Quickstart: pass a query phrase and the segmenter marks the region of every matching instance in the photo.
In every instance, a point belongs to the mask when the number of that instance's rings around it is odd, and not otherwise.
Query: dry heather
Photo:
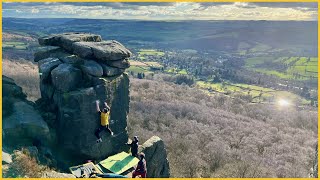
[[[13,161],[12,163],[8,165],[8,168],[4,170],[3,175],[5,178],[14,178],[18,177],[23,178],[39,178],[43,176],[41,175],[49,169],[47,166],[39,165],[36,159],[30,155],[30,153],[27,149],[23,149],[20,151],[18,150],[14,151],[13,157]]]
[[[17,60],[13,61],[5,59],[3,59],[2,64],[2,71],[3,75],[7,76],[14,79],[17,85],[21,86],[23,88],[24,94],[25,92],[29,100],[34,101],[40,98],[39,81],[38,67],[34,64],[29,61],[23,60]]]
[[[153,80],[140,80],[131,78],[131,92],[130,113],[128,117],[128,129],[130,136],[139,135],[142,143],[153,135],[157,135],[163,139],[167,147],[172,176],[177,177],[308,177],[309,171],[314,162],[314,146],[317,141],[317,117],[318,113],[316,109],[309,110],[305,109],[288,108],[280,110],[272,106],[264,105],[252,105],[240,99],[232,99],[221,96],[209,96],[201,91],[184,85],[178,85],[162,81],[159,77],[155,76]],[[15,79],[16,83],[21,86],[30,99],[34,100],[40,97],[38,70],[37,66],[27,61],[12,62],[8,60],[3,60],[3,74]]]
[[[310,110],[297,109],[293,107],[284,109],[276,109],[273,105],[257,104],[252,105],[240,99],[233,99],[222,96],[209,96],[203,92],[187,86],[164,82],[160,80],[140,80],[131,78],[131,87],[130,91],[131,97],[128,127],[130,136],[138,135],[142,142],[154,134],[160,137],[166,142],[172,177],[217,177],[221,178],[244,177],[250,178],[261,177],[307,177],[314,162],[315,146],[317,139],[317,109]]]
[[[4,32],[3,34],[2,32],[2,37],[3,41],[29,41],[36,42],[37,40],[37,39],[30,36],[16,34],[12,33]]]

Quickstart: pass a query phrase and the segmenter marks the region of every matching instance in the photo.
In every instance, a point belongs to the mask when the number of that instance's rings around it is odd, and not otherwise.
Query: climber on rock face
[[[135,177],[140,175],[142,179],[143,178],[146,178],[147,170],[146,166],[145,155],[144,153],[140,153],[139,155],[140,157],[140,161],[139,161],[137,166],[134,171],[132,175],[132,178],[136,178]]]
[[[100,133],[105,130],[107,130],[113,137],[113,133],[109,127],[110,108],[107,103],[108,102],[104,102],[104,107],[101,112],[99,105],[100,102],[97,99],[96,104],[96,108],[98,112],[100,115],[100,121],[101,123],[99,128],[95,131],[95,135],[97,138],[97,143],[103,142],[100,136]]]
[[[131,148],[131,152],[132,156],[138,157],[138,148],[139,144],[138,146],[139,139],[138,141],[138,136],[134,136],[132,143],[128,144],[128,142],[127,145],[129,145]]]

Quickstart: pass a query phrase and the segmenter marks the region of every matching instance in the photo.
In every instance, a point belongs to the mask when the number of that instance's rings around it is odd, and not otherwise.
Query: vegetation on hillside
[[[38,67],[34,64],[29,61],[23,60],[17,60],[13,61],[11,60],[3,59],[2,62],[2,74],[9,77],[14,79],[17,85],[21,86],[23,88],[23,92],[26,94],[28,99],[32,101],[34,101],[40,98],[39,78]]]
[[[153,80],[145,80],[131,79],[131,100],[128,127],[131,136],[138,135],[143,141],[154,135],[161,137],[166,143],[172,176],[177,177],[307,177],[314,159],[314,148],[317,141],[317,109],[297,109],[293,107],[283,107],[275,105],[249,104],[240,98],[232,99],[222,95],[210,96],[203,92],[185,85],[179,85],[163,81],[161,76],[156,75]]]
[[[131,66],[127,71],[131,76],[130,92],[131,96],[128,129],[130,136],[138,135],[142,143],[155,134],[163,139],[167,148],[172,177],[303,177],[307,177],[314,160],[314,148],[317,141],[317,102],[317,92],[318,64],[316,42],[314,38],[316,23],[312,22],[262,22],[213,22],[197,22],[192,26],[180,22],[158,22],[150,26],[141,25],[155,22],[127,22],[103,20],[94,20],[60,19],[24,19],[4,18],[3,51],[3,74],[14,79],[27,95],[29,100],[36,101],[40,96],[38,66],[32,62],[33,53],[41,48],[36,40],[40,36],[58,32],[77,31],[80,23],[88,32],[100,34],[108,39],[116,39],[128,46],[134,53],[130,60]],[[5,177],[30,177],[30,170],[40,173],[45,167],[38,166],[28,153],[19,152],[19,158],[15,158],[16,163]],[[160,23],[168,28],[159,34]],[[254,23],[254,31],[247,29],[247,24]],[[293,27],[289,33],[286,28],[276,28],[277,26]],[[269,41],[271,37],[280,37],[274,41]],[[130,32],[125,28],[128,24],[131,28]],[[39,177],[38,173],[31,177]],[[180,33],[181,28],[186,33]],[[117,27],[117,32],[112,28]],[[28,169],[19,170],[23,167]],[[210,31],[216,29],[215,33]]]

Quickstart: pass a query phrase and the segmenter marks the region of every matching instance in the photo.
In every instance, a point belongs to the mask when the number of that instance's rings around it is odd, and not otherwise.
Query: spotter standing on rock
[[[138,136],[134,136],[134,139],[131,144],[127,143],[127,146],[128,144],[131,148],[132,157],[133,156],[138,157],[138,149],[139,143],[138,145],[139,139],[138,141]]]
[[[104,102],[104,107],[102,111],[100,109],[99,105],[100,101],[98,99],[96,102],[96,108],[98,112],[100,115],[100,120],[101,124],[99,128],[95,131],[95,135],[97,138],[97,143],[103,142],[100,136],[100,133],[105,130],[107,130],[113,137],[113,133],[114,134],[109,127],[110,108],[107,103],[108,102]]]

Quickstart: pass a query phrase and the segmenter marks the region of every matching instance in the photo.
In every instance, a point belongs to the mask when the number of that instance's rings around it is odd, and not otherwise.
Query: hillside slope
[[[168,150],[168,158],[171,165],[171,173],[173,177],[308,177],[314,160],[314,148],[317,141],[317,109],[299,110],[293,107],[283,108],[275,106],[259,104],[249,104],[239,99],[232,99],[221,96],[209,96],[201,91],[187,86],[181,86],[162,81],[160,76],[155,76],[154,80],[131,79],[131,100],[128,124],[129,134],[136,135],[147,138],[155,134],[162,137],[167,144]]]

